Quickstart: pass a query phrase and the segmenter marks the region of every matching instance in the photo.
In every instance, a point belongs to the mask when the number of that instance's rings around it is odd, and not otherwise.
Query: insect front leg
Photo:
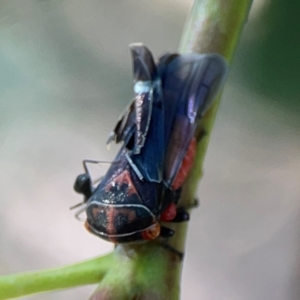
[[[74,189],[77,193],[85,195],[84,196],[84,203],[89,199],[93,192],[93,184],[97,183],[99,180],[98,178],[95,182],[92,182],[91,177],[91,175],[88,168],[88,164],[98,164],[96,165],[103,164],[112,164],[113,162],[102,161],[87,159],[83,160],[83,167],[86,173],[78,175],[75,181],[74,185]],[[100,180],[101,182],[102,177],[101,176]]]

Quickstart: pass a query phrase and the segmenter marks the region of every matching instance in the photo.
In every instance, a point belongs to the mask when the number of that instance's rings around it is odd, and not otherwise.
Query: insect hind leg
[[[176,255],[180,260],[181,261],[182,261],[184,257],[184,253],[176,249],[169,244],[167,243],[161,243],[163,247]]]
[[[163,240],[158,242],[164,248],[168,250],[177,256],[178,256],[180,260],[183,260],[184,255],[185,254],[176,249],[172,246],[165,240],[164,242]],[[175,231],[169,228],[162,226],[161,228],[160,237],[165,239],[168,238],[172,237],[175,233]]]

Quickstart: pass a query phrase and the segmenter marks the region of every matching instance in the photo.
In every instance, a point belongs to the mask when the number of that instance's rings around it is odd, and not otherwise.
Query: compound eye
[[[91,180],[89,175],[85,173],[86,174],[82,174],[78,175],[74,184],[74,189],[77,193],[82,194],[87,198],[89,198],[90,197],[92,193],[92,189]]]

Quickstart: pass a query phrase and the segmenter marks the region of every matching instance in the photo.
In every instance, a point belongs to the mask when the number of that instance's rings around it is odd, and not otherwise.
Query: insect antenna
[[[80,208],[75,212],[75,218],[80,221],[84,221],[84,219],[79,217],[81,216],[80,215],[85,211],[87,204],[83,202],[82,203],[78,203],[77,205],[70,207],[70,209]]]
[[[81,206],[86,203],[82,202],[79,202],[81,203],[77,203],[77,204],[70,207],[69,209],[72,210]]]
[[[92,160],[86,159],[82,161],[83,165],[83,166],[86,173],[89,174],[89,170],[88,169],[87,164],[97,164],[101,166],[101,164],[113,164],[119,162],[119,160],[111,161],[104,161]]]

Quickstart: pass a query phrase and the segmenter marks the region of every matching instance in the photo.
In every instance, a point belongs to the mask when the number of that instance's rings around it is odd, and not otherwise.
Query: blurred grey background
[[[72,186],[76,175],[82,172],[82,158],[112,160],[118,147],[106,151],[105,140],[118,116],[132,97],[132,77],[128,43],[143,42],[158,56],[165,51],[177,49],[184,23],[191,6],[192,0],[113,0],[62,0],[1,0],[0,5],[0,274],[63,266],[97,256],[112,249],[112,245],[86,232],[68,208],[82,199],[73,192]],[[300,107],[300,54],[299,1],[279,1],[256,0],[254,4],[231,69],[205,162],[205,175],[199,187],[201,207],[193,211],[189,229],[182,285],[182,299],[196,300],[239,299],[251,300],[255,299],[292,300],[300,299],[300,189],[299,185],[300,153],[299,125]],[[96,286],[89,286],[70,290],[30,296],[25,299],[87,299]],[[100,174],[106,171],[104,167],[99,169]]]

